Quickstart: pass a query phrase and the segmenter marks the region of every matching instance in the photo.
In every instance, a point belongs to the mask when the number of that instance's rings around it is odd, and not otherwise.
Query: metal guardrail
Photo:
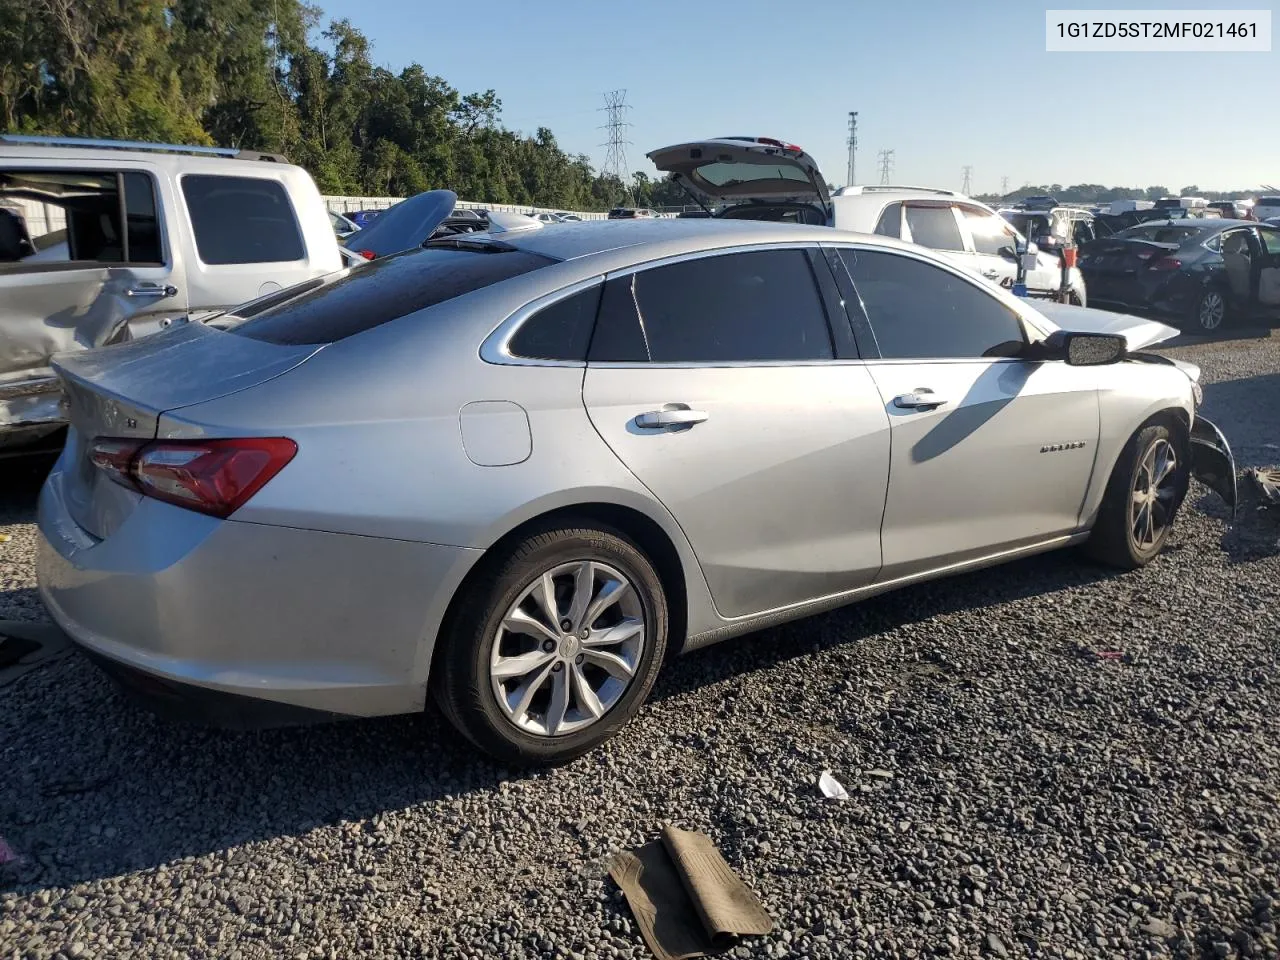
[[[394,197],[360,197],[333,195],[326,195],[321,197],[331,211],[344,215],[363,210],[384,210],[397,203],[404,198]],[[474,202],[459,199],[455,206],[460,209],[483,209],[528,215],[539,213],[570,213],[583,219],[605,219],[607,215],[602,212],[572,211],[561,208],[537,207],[524,205]]]

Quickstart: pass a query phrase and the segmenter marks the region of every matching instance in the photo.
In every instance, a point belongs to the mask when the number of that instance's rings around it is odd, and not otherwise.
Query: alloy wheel
[[[1203,330],[1216,330],[1221,324],[1225,314],[1225,301],[1221,294],[1215,291],[1210,291],[1204,295],[1200,302],[1198,312],[1198,321]]]
[[[1141,551],[1149,551],[1159,542],[1172,520],[1177,494],[1177,456],[1173,446],[1167,439],[1159,438],[1150,445],[1140,461],[1130,499],[1130,527],[1135,544]]]
[[[534,578],[510,605],[494,636],[489,667],[491,689],[503,714],[518,729],[537,736],[557,737],[575,733],[599,721],[623,696],[635,678],[646,643],[646,618],[640,595],[628,578],[614,567],[591,559],[559,564]]]

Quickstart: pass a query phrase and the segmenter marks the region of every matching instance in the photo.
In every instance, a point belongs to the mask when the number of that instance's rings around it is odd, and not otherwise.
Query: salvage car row
[[[40,294],[8,301],[26,310],[28,361],[69,431],[39,502],[41,597],[54,621],[128,687],[191,713],[267,720],[417,712],[432,695],[461,732],[484,751],[513,762],[562,762],[609,738],[639,710],[667,656],[931,578],[1077,544],[1122,569],[1157,558],[1194,475],[1235,507],[1235,469],[1227,439],[1200,414],[1199,369],[1145,352],[1178,332],[1158,322],[1009,294],[976,252],[947,245],[997,234],[1035,266],[1034,252],[990,211],[938,192],[849,190],[831,197],[802,150],[771,140],[732,138],[669,150],[671,172],[703,198],[741,200],[705,220],[630,219],[544,226],[527,218],[458,216],[450,191],[424,193],[381,214],[341,254],[313,182],[299,167],[228,152],[210,158],[42,143],[7,146],[0,190],[61,200],[68,212],[66,261],[0,264],[0,280]],[[55,283],[75,281],[89,325],[60,326]],[[216,283],[220,267],[237,277],[236,306]]]

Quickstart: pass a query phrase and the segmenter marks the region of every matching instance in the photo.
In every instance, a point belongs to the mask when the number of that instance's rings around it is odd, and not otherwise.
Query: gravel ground
[[[737,947],[734,956],[1275,957],[1280,953],[1280,677],[1276,669],[1280,587],[1276,524],[1249,504],[1230,532],[1217,499],[1194,489],[1166,555],[1147,569],[1121,577],[1064,553],[911,589],[685,657],[666,673],[640,720],[597,753],[555,771],[521,775],[477,758],[433,716],[254,734],[215,733],[157,721],[124,699],[75,653],[0,687],[0,833],[24,861],[0,868],[0,957],[647,957],[603,862],[609,852],[653,838],[664,820],[708,832],[777,919],[775,934]],[[1280,336],[1171,348],[1205,368],[1207,411],[1234,441],[1242,466],[1280,461]],[[0,617],[42,619],[32,568],[34,483],[23,482],[0,498],[0,523],[15,539],[0,546]],[[851,792],[850,801],[823,800],[815,783],[827,767]]]

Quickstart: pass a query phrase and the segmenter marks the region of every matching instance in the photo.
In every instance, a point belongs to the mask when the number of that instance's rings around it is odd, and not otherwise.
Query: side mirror
[[[1123,360],[1127,353],[1127,341],[1123,335],[1083,332],[1071,332],[1059,330],[1050,335],[1043,343],[1041,352],[1043,359],[1054,359],[1063,360],[1070,366],[1088,366],[1109,365]]]

